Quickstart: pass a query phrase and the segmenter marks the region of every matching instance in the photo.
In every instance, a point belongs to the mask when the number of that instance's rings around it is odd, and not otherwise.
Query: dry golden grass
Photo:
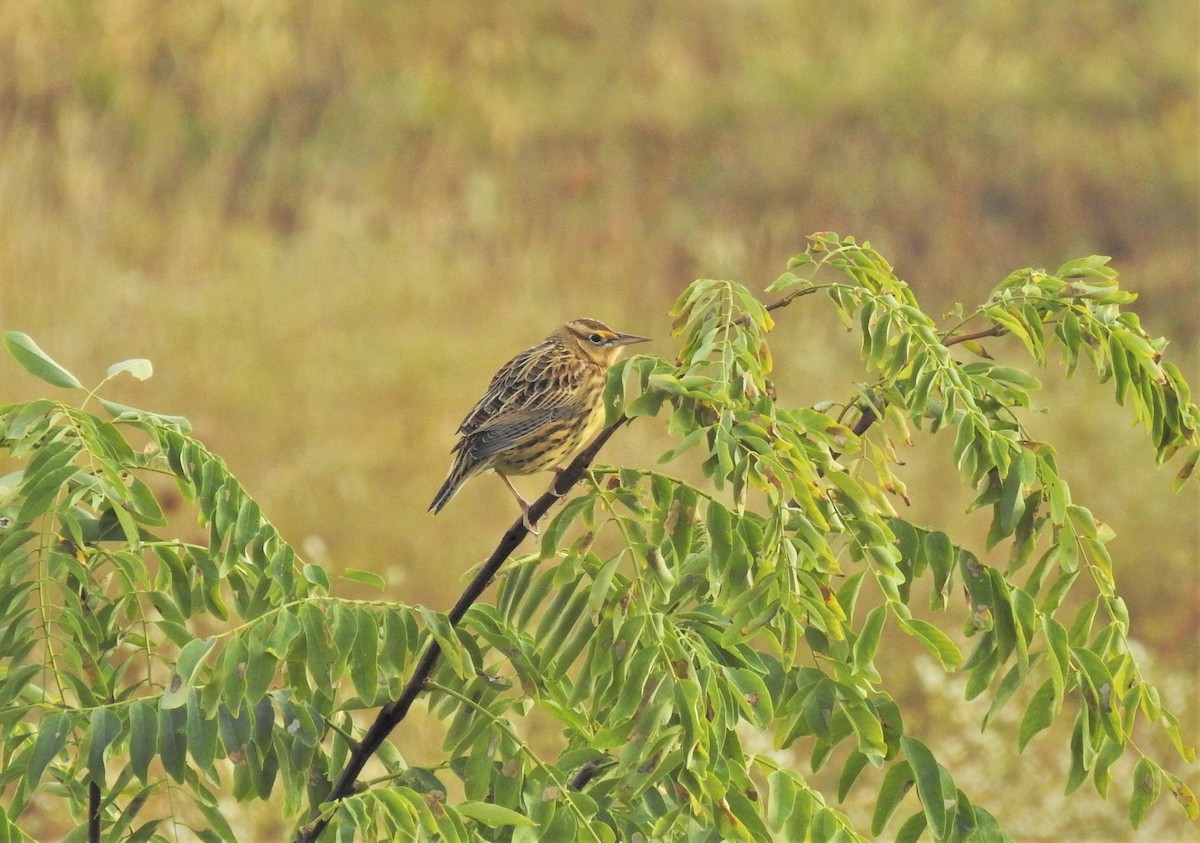
[[[670,354],[666,307],[693,277],[730,277],[765,286],[811,230],[831,229],[869,239],[894,261],[932,311],[980,299],[1008,270],[1096,253],[1112,254],[1150,329],[1178,338],[1185,374],[1200,384],[1194,344],[1198,320],[1197,10],[1194,3],[945,3],[911,0],[831,5],[758,2],[576,4],[555,0],[492,4],[430,2],[64,3],[6,0],[0,9],[0,329],[23,329],[75,370],[98,378],[109,361],[148,356],[159,374],[146,384],[119,384],[113,398],[188,416],[302,551],[323,561],[379,570],[403,600],[443,606],[513,513],[500,484],[472,484],[436,519],[424,511],[446,468],[453,430],[498,364],[569,318],[588,314],[659,339],[652,352]],[[1118,566],[1138,635],[1185,679],[1199,670],[1196,493],[1176,499],[1105,389],[1054,380],[1043,404],[1060,410],[1046,426],[1083,501],[1116,525]],[[776,342],[781,389],[798,404],[845,397],[859,365],[819,306],[784,311]],[[949,463],[937,456],[909,468],[921,513],[966,531],[972,523],[944,496]],[[649,464],[662,445],[662,428],[640,422],[610,443],[607,461]],[[4,401],[33,396],[39,389],[10,362],[0,364]],[[1059,785],[1032,775],[1028,792]]]

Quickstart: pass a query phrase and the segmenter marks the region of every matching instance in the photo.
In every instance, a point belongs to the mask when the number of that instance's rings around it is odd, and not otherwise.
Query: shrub
[[[1132,825],[1166,791],[1194,821],[1198,808],[1189,787],[1130,740],[1139,721],[1165,733],[1186,762],[1196,758],[1128,647],[1129,616],[1113,582],[1109,528],[1071,495],[1051,444],[1032,438],[1022,421],[1040,382],[1025,370],[995,362],[983,344],[1015,341],[1041,366],[1056,345],[1069,373],[1085,360],[1145,428],[1161,463],[1182,454],[1177,482],[1187,481],[1200,453],[1196,408],[1180,373],[1125,305],[1133,300],[1102,257],[1011,273],[983,303],[940,328],[870,245],[819,233],[772,286],[770,306],[733,281],[697,280],[674,305],[677,359],[640,355],[617,365],[608,383],[609,426],[530,509],[543,528],[535,550],[512,557],[529,532],[516,520],[449,614],[401,602],[339,598],[322,566],[303,562],[216,455],[188,434],[187,421],[106,402],[21,333],[4,336],[10,352],[34,376],[83,395],[78,404],[45,399],[0,407],[0,444],[20,468],[0,480],[0,839],[19,839],[30,800],[62,800],[79,825],[69,839],[167,840],[189,825],[201,839],[237,840],[221,799],[262,800],[280,792],[296,838],[496,840],[861,839],[861,834],[800,771],[757,745],[809,750],[814,771],[837,757],[839,800],[868,765],[883,769],[870,834],[897,826],[897,840],[1005,840],[1003,831],[906,724],[878,669],[897,630],[917,641],[943,669],[964,674],[966,696],[991,698],[984,725],[1023,687],[1031,690],[1019,726],[1018,751],[1059,717],[1073,718],[1067,791],[1089,778],[1105,794],[1116,759],[1133,754]],[[771,384],[771,326],[782,307],[822,296],[860,337],[870,378],[843,403],[795,408]],[[897,513],[908,492],[895,471],[896,449],[914,427],[953,436],[955,471],[991,517],[985,556]],[[592,467],[597,451],[629,421],[666,414],[670,444],[660,461],[681,471]],[[441,758],[413,765],[387,737],[421,696],[446,730]],[[203,536],[178,539],[162,503],[162,478],[171,479],[199,518]],[[108,370],[147,378],[149,362],[130,359]],[[961,635],[944,620],[965,595]],[[383,588],[376,574],[348,569],[346,578]],[[578,481],[583,483],[547,522],[545,514]]]

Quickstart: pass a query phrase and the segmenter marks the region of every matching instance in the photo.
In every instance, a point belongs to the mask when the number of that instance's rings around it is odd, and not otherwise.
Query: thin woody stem
[[[489,585],[503,564],[531,531],[532,526],[581,479],[598,452],[613,434],[630,420],[624,415],[600,433],[594,441],[557,475],[546,492],[529,505],[527,512],[513,523],[502,537],[496,548],[467,586],[448,614],[450,625],[456,626]],[[336,802],[351,794],[363,768],[393,730],[407,715],[412,705],[425,689],[425,685],[437,664],[442,651],[436,641],[431,639],[400,695],[383,706],[361,741],[354,748],[345,766],[324,802]],[[314,843],[328,826],[331,814],[316,816],[310,825],[300,830],[295,839],[296,843]]]
[[[948,348],[957,344],[989,337],[996,337],[1004,335],[1007,331],[1003,326],[993,325],[992,327],[975,332],[951,336],[944,339],[941,343]],[[862,408],[861,414],[855,423],[852,429],[856,436],[861,436],[879,419],[875,407],[867,406]]]
[[[99,784],[93,780],[88,783],[89,802],[88,807],[88,843],[101,843],[101,808],[102,794]]]
[[[954,345],[983,338],[1000,336],[1006,333],[1006,329],[999,325],[995,325],[989,328],[972,333],[962,334],[948,337],[943,341],[943,345],[950,347]]]

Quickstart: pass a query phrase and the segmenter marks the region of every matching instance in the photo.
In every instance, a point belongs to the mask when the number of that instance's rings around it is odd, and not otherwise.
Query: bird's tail
[[[435,496],[428,510],[436,514],[452,499],[464,482],[476,472],[478,467],[467,462],[460,453],[456,457],[447,478]]]

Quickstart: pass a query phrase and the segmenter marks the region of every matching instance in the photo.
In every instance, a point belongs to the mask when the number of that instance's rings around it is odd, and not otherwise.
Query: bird
[[[448,474],[428,509],[436,515],[454,496],[466,480],[490,468],[504,481],[519,505],[525,527],[536,535],[537,531],[528,516],[529,505],[508,478],[558,468],[576,455],[599,430],[605,416],[603,393],[608,371],[628,345],[649,341],[646,337],[618,332],[594,318],[578,318],[564,324],[545,339],[505,363],[493,377],[486,391],[457,429],[458,440],[450,452],[455,456]]]

